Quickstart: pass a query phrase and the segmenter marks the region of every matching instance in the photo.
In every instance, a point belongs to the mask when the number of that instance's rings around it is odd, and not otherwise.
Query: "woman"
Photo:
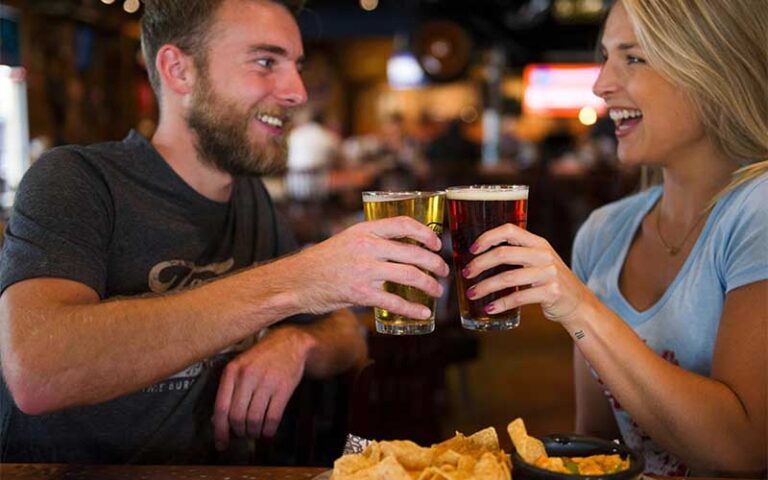
[[[628,164],[661,168],[663,184],[595,211],[575,238],[572,273],[545,240],[509,224],[482,234],[474,246],[475,259],[462,274],[470,278],[501,263],[524,266],[478,283],[473,298],[511,286],[532,285],[485,307],[495,313],[526,304],[541,303],[546,318],[561,323],[574,339],[578,431],[610,438],[622,437],[646,457],[648,471],[660,474],[683,474],[692,472],[765,473],[767,458],[766,346],[768,315],[768,105],[766,45],[768,2],[745,0],[619,0],[609,13],[601,43],[604,65],[593,90],[606,101],[615,124],[619,158]]]

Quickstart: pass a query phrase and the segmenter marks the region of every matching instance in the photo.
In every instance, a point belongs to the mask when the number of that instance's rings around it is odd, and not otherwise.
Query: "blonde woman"
[[[545,240],[509,224],[485,233],[474,244],[475,260],[461,273],[470,278],[501,263],[524,266],[479,283],[470,293],[475,299],[510,286],[531,286],[487,305],[487,312],[500,312],[524,304],[541,304],[547,319],[561,323],[574,339],[578,431],[623,440],[644,454],[649,472],[660,474],[717,473],[764,475],[766,467],[767,392],[766,353],[768,310],[768,86],[768,2],[747,0],[621,0],[611,8],[600,44],[605,63],[593,90],[606,101],[615,124],[619,158],[628,164],[659,167],[664,175],[662,184],[595,211],[576,236],[572,273]]]

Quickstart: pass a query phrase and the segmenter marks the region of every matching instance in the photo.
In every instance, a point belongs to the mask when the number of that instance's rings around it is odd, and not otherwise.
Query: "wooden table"
[[[0,479],[5,480],[311,480],[329,470],[325,468],[237,466],[160,466],[114,465],[95,466],[46,464],[0,464]],[[650,480],[689,480],[681,477],[645,476]],[[720,479],[699,477],[695,480],[722,480]]]
[[[191,465],[65,465],[10,463],[0,463],[0,479],[5,480],[311,480],[321,474],[328,472],[328,468],[300,467],[267,467]],[[682,477],[664,477],[655,475],[644,479],[651,480],[689,480]],[[721,480],[723,479],[699,477],[695,480]],[[323,480],[331,477],[323,475]]]
[[[5,480],[196,480],[310,480],[328,470],[324,468],[300,468],[241,466],[159,466],[115,465],[93,466],[37,464],[0,464],[0,479]]]

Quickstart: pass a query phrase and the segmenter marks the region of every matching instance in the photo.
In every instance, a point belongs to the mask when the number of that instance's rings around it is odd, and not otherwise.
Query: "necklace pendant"
[[[680,248],[670,247],[667,248],[667,253],[672,256],[676,256],[680,251]]]

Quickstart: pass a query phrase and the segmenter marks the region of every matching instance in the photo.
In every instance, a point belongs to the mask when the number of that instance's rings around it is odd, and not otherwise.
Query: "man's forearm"
[[[272,282],[280,273],[280,265],[268,264],[241,272],[194,289],[162,296],[119,299],[99,302],[94,292],[81,284],[59,279],[35,279],[12,286],[2,295],[2,329],[1,335],[3,373],[18,405],[29,413],[38,414],[78,405],[98,403],[135,391],[169,376],[198,361],[283,318],[299,312],[292,291],[274,286],[291,282]]]

